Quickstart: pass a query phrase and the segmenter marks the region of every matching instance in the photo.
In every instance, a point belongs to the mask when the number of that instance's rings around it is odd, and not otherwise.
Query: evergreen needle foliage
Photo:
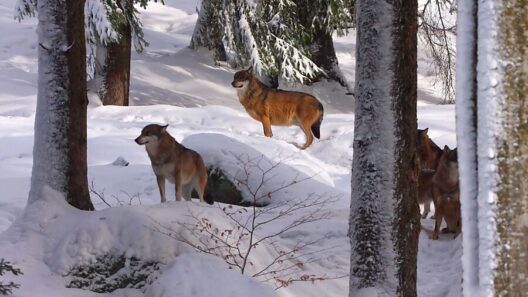
[[[235,66],[252,66],[257,73],[271,77],[278,77],[290,83],[307,83],[319,76],[324,75],[324,71],[312,61],[311,56],[313,49],[314,39],[320,34],[331,34],[335,32],[339,35],[345,34],[348,28],[352,26],[352,17],[350,13],[350,8],[353,4],[353,0],[262,0],[258,1],[242,0],[203,0],[198,20],[191,43],[191,48],[205,47],[211,50],[224,46],[229,62]]]
[[[8,272],[16,276],[23,274],[20,269],[16,268],[9,262],[2,258],[1,260],[0,258],[0,276],[4,275],[7,271]],[[12,290],[20,287],[20,285],[18,284],[13,283],[15,282],[4,283],[0,280],[0,295],[8,295],[12,294]]]
[[[137,289],[142,288],[146,285],[152,283],[159,274],[161,263],[152,261],[145,261],[134,257],[128,258],[123,255],[115,255],[109,254],[98,257],[93,264],[75,266],[68,274],[70,281],[67,288],[77,288],[90,290],[94,292],[101,293],[111,292],[117,289],[124,288],[133,288]]]

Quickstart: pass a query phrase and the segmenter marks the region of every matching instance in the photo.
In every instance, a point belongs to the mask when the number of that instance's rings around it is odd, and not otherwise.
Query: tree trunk
[[[466,297],[471,296],[479,296],[478,289],[478,262],[479,258],[478,247],[478,240],[479,236],[477,220],[478,216],[477,193],[478,187],[477,164],[477,141],[476,137],[477,125],[477,17],[477,0],[470,0],[458,2],[457,19],[457,58],[456,65],[457,69],[456,98],[457,139],[460,187],[461,211],[462,215],[463,249],[463,293]]]
[[[333,39],[330,33],[320,30],[316,35],[310,47],[311,57],[312,61],[320,68],[324,70],[328,78],[336,81],[343,86],[348,88],[348,84],[344,76],[339,67],[338,61],[334,47],[333,43]],[[316,81],[324,77],[322,76],[316,78]]]
[[[357,4],[356,109],[352,179],[352,195],[350,221],[351,253],[350,296],[416,296],[416,259],[420,226],[419,208],[416,200],[417,192],[418,160],[415,156],[417,122],[416,118],[417,48],[416,32],[417,28],[417,0],[395,2],[391,5],[382,0],[359,0]]]
[[[418,26],[417,19],[418,0],[407,0],[402,2],[394,1],[393,8],[395,18],[392,23],[394,36],[393,53],[395,60],[392,65],[394,73],[394,83],[392,87],[392,94],[394,101],[396,146],[395,152],[396,158],[395,176],[397,177],[395,194],[396,218],[393,227],[393,234],[396,234],[396,248],[398,255],[398,264],[399,296],[416,297],[418,239],[421,226],[419,207],[417,203],[417,198],[419,161],[416,155],[417,117],[417,33]]]
[[[497,192],[498,200],[497,226],[498,236],[498,263],[495,279],[496,296],[520,296],[528,293],[528,121],[528,0],[517,1],[501,0],[502,8],[498,19],[499,31],[498,38],[501,50],[498,54],[498,60],[504,62],[499,64],[502,79],[501,86],[503,99],[499,105],[501,125],[503,133],[499,134],[497,155],[499,179]]]
[[[99,91],[99,94],[104,105],[111,105],[128,106],[129,104],[130,67],[131,55],[131,26],[127,23],[118,28],[121,36],[119,42],[114,43],[110,43],[106,46],[105,59],[102,76],[103,76],[101,87]]]
[[[39,75],[37,101],[37,108],[35,118],[35,134],[33,154],[33,167],[29,203],[47,199],[46,189],[50,188],[62,194],[71,205],[84,210],[94,210],[88,191],[86,149],[86,114],[88,101],[86,91],[86,55],[84,31],[84,1],[65,0],[55,1],[38,0],[38,5]]]
[[[479,2],[478,45],[479,50],[478,81],[478,110],[479,198],[479,264],[480,296],[524,296],[528,290],[528,180],[528,128],[527,124],[528,110],[528,39],[526,35],[528,28],[528,1],[488,0]]]
[[[528,1],[486,0],[462,3],[460,19],[473,20],[457,24],[460,39],[473,36],[471,47],[459,42],[459,59],[468,64],[458,66],[457,113],[461,118],[457,123],[457,131],[467,134],[460,135],[461,197],[463,209],[464,255],[463,261],[464,277],[463,295],[489,297],[494,296],[523,297],[528,290],[528,183],[528,121],[528,39],[525,33],[528,28]]]

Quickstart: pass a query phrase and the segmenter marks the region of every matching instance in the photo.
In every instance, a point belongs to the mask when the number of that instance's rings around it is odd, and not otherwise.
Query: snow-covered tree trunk
[[[417,48],[417,2],[413,0],[389,3],[383,0],[358,0],[356,4],[357,33],[356,80],[355,92],[356,98],[354,145],[354,153],[352,169],[352,192],[350,222],[351,254],[350,297],[373,296],[416,296],[416,259],[420,226],[419,208],[416,200],[418,167],[415,152],[417,122],[416,118]]]
[[[493,222],[497,223],[497,265],[495,277],[495,296],[520,296],[528,293],[528,1],[524,0],[518,1],[502,0],[493,2],[499,7],[498,28],[498,34],[497,38],[500,45],[497,55],[498,67],[500,78],[497,86],[501,93],[499,97],[483,97],[483,101],[498,99],[499,124],[502,133],[497,134],[497,153],[496,157],[498,178],[497,197],[497,219]]]
[[[466,296],[478,296],[478,240],[479,236],[477,219],[478,215],[477,192],[478,188],[477,165],[477,141],[476,137],[477,125],[477,73],[477,0],[459,1],[457,16],[457,60],[456,105],[457,137],[462,217],[463,239],[463,291]]]
[[[38,0],[38,40],[39,44],[38,53],[38,69],[39,73],[38,84],[37,107],[35,118],[35,131],[33,155],[33,167],[29,203],[42,199],[44,190],[48,186],[57,191],[63,193],[69,203],[78,208],[88,210],[93,210],[88,190],[86,150],[86,110],[88,101],[86,91],[86,54],[84,34],[84,1],[70,0],[58,0],[52,1]]]
[[[103,73],[96,73],[95,76],[100,78],[100,82],[98,92],[103,105],[110,105],[129,106],[130,69],[132,38],[132,28],[128,22],[122,22],[116,30],[120,36],[118,41],[107,43],[104,51],[97,51],[96,53],[103,53],[105,57],[95,57],[99,61],[103,61],[101,69]],[[129,0],[117,2],[120,6],[128,4],[129,8],[121,8],[122,11],[128,11],[132,10],[133,2]]]
[[[464,296],[524,296],[528,290],[528,182],[528,88],[528,16],[528,1],[482,0],[477,3],[462,3],[461,12],[466,13],[466,19],[458,24],[459,39],[475,37],[478,53],[475,72],[475,41],[459,44],[459,61],[466,61],[458,68],[459,80],[457,90],[457,102],[458,132],[463,134],[459,136],[461,150],[459,154],[461,171],[461,198],[463,210],[464,244]]]

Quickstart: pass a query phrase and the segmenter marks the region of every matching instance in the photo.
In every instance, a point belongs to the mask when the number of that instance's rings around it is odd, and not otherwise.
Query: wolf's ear
[[[169,125],[168,124],[166,125],[161,127],[161,132],[166,132],[166,130]]]
[[[448,146],[446,145],[445,144],[443,151],[444,149],[444,152],[448,153],[450,150]]]
[[[426,134],[428,133],[428,128],[424,128],[426,129],[423,129],[423,133]]]

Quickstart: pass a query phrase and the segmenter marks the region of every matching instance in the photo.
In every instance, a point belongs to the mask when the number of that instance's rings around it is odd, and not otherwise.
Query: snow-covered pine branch
[[[301,83],[304,83],[315,77],[317,74],[325,72],[314,63],[303,53],[298,49],[293,46],[286,41],[272,34],[269,34],[275,39],[274,46],[281,58],[280,77],[288,81],[297,81]]]
[[[98,0],[90,0],[85,3],[85,32],[88,43],[94,44],[98,41],[105,45],[111,42],[117,42],[121,35],[115,30],[116,24],[113,24],[109,16],[111,12],[109,7],[106,1]]]
[[[17,0],[15,7],[15,12],[14,16],[16,20],[20,21],[27,16],[32,17],[34,17],[36,13],[37,9],[37,0]]]
[[[242,13],[238,22],[239,26],[240,33],[242,37],[245,42],[244,43],[245,49],[248,55],[248,60],[249,64],[253,66],[254,71],[258,74],[262,74],[262,71],[264,67],[259,51],[259,47],[256,41],[248,21],[245,14]]]

